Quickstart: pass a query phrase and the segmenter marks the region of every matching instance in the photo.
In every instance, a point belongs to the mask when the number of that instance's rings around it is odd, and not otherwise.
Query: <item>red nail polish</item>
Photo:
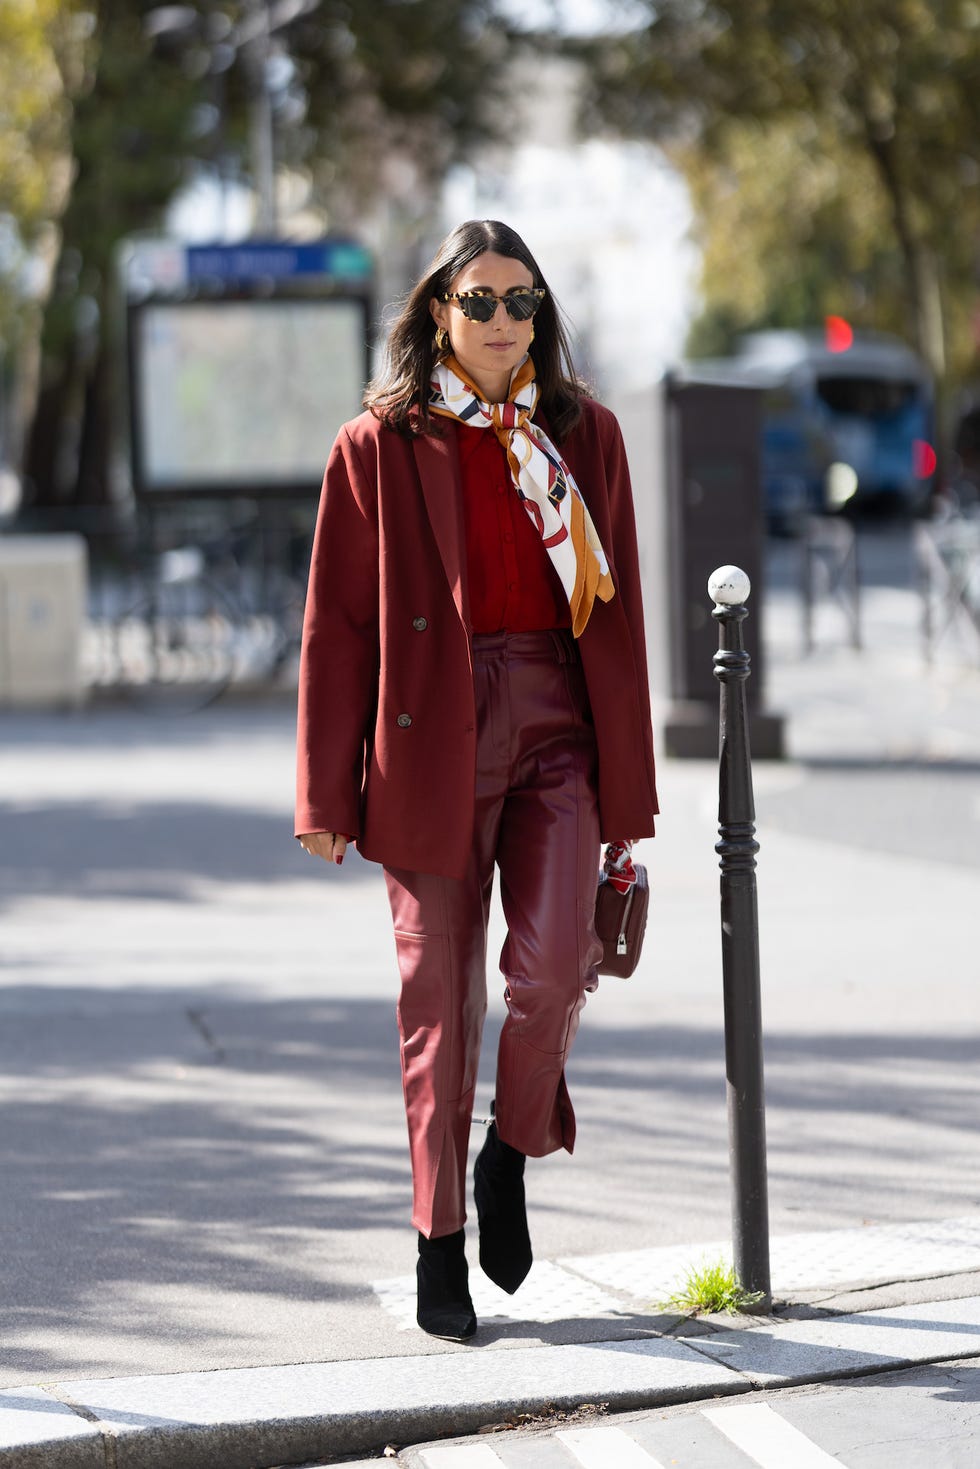
[[[338,866],[342,865],[344,858],[342,854],[335,858]]]

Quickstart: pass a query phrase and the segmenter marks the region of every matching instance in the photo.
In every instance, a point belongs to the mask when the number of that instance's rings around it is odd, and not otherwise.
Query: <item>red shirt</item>
[[[562,585],[543,544],[514,487],[504,448],[492,429],[457,425],[462,484],[472,631],[478,633],[533,631],[571,626],[570,608]]]

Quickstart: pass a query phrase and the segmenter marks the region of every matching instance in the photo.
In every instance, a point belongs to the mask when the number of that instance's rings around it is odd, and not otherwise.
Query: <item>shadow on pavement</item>
[[[96,1330],[107,1341],[157,1334],[183,1347],[196,1338],[220,1344],[225,1331],[222,1303],[237,1301],[228,1333],[237,1342],[287,1301],[333,1302],[371,1297],[366,1272],[352,1282],[344,1268],[349,1238],[406,1222],[410,1194],[392,1003],[289,1001],[183,1009],[179,995],[152,991],[110,1016],[111,995],[86,989],[55,991],[42,1017],[27,987],[6,990],[0,1048],[3,1100],[0,1290],[3,1323],[0,1373],[27,1361],[40,1372],[48,1360],[63,1371],[74,1333]]]
[[[392,1001],[353,998],[194,999],[160,988],[131,998],[86,988],[56,990],[42,1014],[29,985],[7,991],[0,1054],[4,1079],[0,1283],[4,1323],[0,1371],[82,1375],[119,1364],[150,1335],[174,1345],[174,1364],[240,1365],[251,1360],[311,1360],[330,1354],[329,1331],[307,1341],[290,1328],[291,1313],[360,1307],[380,1318],[369,1282],[389,1272],[371,1241],[395,1230],[410,1270],[409,1183]],[[564,1255],[671,1242],[671,1219],[702,1213],[701,1240],[718,1236],[728,1197],[723,1050],[716,1030],[652,1023],[638,1028],[583,1027],[569,1074],[581,1132],[574,1161],[562,1153],[528,1165],[530,1209],[540,1258],[549,1258],[549,1219],[582,1227],[581,1245],[562,1235]],[[773,1034],[767,1038],[771,1188],[781,1207],[820,1212],[852,1225],[873,1173],[876,1208],[898,1218],[923,1217],[908,1189],[929,1137],[962,1149],[967,1198],[975,1175],[979,1043],[975,1037]],[[487,1323],[488,1339],[585,1340],[589,1323],[571,1319],[551,1324]],[[633,1339],[657,1328],[655,1302],[646,1314],[607,1318],[602,1329]],[[964,1198],[948,1202],[936,1190],[921,1200],[929,1216],[965,1212]],[[494,1027],[489,1026],[477,1116],[492,1067]],[[419,1349],[410,1332],[386,1348],[399,1356]],[[101,1341],[101,1357],[85,1360],[93,1334]],[[874,1154],[869,1154],[867,1127],[875,1123]]]
[[[231,702],[178,718],[153,717],[116,704],[88,706],[78,710],[51,712],[0,710],[0,748],[41,747],[118,751],[170,747],[177,752],[228,742],[250,740],[267,735],[280,739],[284,733],[291,739],[295,728],[295,699],[285,703]]]
[[[300,877],[308,879],[317,868],[293,836],[289,820],[273,812],[201,802],[136,801],[122,798],[117,802],[96,800],[0,805],[0,824],[5,835],[0,853],[0,903],[28,894],[45,893],[78,897],[159,899],[197,903],[207,899],[200,882],[281,882]],[[345,884],[377,879],[377,869],[353,851],[342,868],[332,868],[330,881]]]

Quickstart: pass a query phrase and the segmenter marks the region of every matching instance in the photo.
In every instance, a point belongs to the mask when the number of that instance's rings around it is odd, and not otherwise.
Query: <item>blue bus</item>
[[[881,333],[856,333],[839,320],[822,331],[768,330],[743,335],[732,358],[694,361],[688,368],[699,379],[755,386],[762,390],[764,503],[773,529],[794,529],[806,514],[826,514],[873,503],[891,504],[907,513],[921,513],[927,505],[935,465],[933,395],[930,374],[919,356],[900,340]]]

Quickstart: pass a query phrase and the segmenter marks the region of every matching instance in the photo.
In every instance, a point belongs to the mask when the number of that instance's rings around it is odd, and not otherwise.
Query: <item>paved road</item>
[[[0,1385],[70,1377],[422,1353],[441,1348],[392,1327],[369,1282],[410,1272],[415,1242],[407,1226],[409,1181],[395,1050],[393,952],[380,875],[353,855],[339,875],[313,865],[291,840],[292,714],[288,706],[228,706],[170,725],[107,707],[72,716],[9,716],[0,721],[0,1096],[3,1104],[0,1289]],[[980,679],[948,658],[927,676],[914,649],[915,602],[900,582],[868,592],[868,653],[842,647],[833,608],[823,609],[815,657],[800,659],[797,609],[778,579],[766,611],[771,705],[790,714],[791,761],[757,769],[773,1231],[781,1233],[892,1220],[967,1216],[980,1208],[976,907],[979,820]],[[639,975],[626,985],[607,981],[590,1003],[570,1075],[581,1123],[577,1155],[540,1161],[529,1173],[532,1226],[539,1259],[724,1238],[729,1210],[717,921],[716,778],[710,761],[666,763],[660,837],[646,849],[656,896],[651,939]],[[570,1320],[497,1332],[492,1347],[601,1335],[609,1322]],[[486,1057],[502,1014],[494,984]],[[490,1069],[483,1068],[477,1110],[490,1102]]]

